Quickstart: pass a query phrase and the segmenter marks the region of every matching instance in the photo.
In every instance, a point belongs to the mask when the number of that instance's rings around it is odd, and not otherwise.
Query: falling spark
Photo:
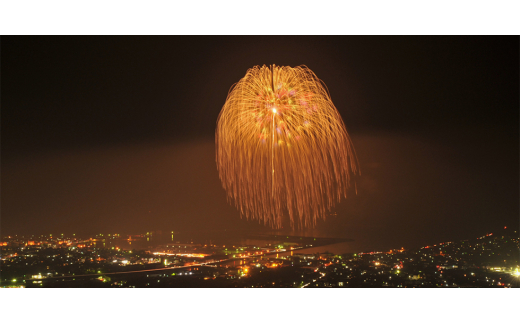
[[[281,228],[284,215],[289,216],[291,226],[309,227],[316,225],[318,219],[324,219],[331,209],[347,192],[352,174],[359,174],[358,164],[354,149],[342,119],[332,102],[324,83],[306,67],[268,66],[250,68],[241,80],[232,87],[218,118],[216,132],[216,160],[220,178],[229,198],[246,218],[256,220],[274,228]]]

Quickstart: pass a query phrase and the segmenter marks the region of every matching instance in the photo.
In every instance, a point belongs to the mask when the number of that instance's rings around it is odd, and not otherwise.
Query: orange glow
[[[283,216],[289,216],[291,226],[307,227],[316,225],[318,219],[324,219],[332,208],[346,193],[350,185],[350,175],[359,173],[354,149],[342,119],[334,105],[323,82],[306,66],[294,67],[268,66],[250,68],[241,80],[232,88],[218,118],[216,132],[216,156],[219,175],[228,197],[247,219],[258,220],[274,228],[281,228]]]
[[[209,256],[209,254],[205,254],[199,253],[201,254],[195,253],[175,253],[157,252],[152,253],[155,255],[161,255],[176,256],[180,256],[196,258],[203,258],[207,256]]]

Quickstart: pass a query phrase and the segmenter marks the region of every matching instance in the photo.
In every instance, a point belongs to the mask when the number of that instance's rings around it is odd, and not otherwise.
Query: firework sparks
[[[304,66],[294,67],[265,66],[249,69],[244,78],[234,85],[218,118],[216,132],[216,160],[220,178],[229,198],[247,219],[253,219],[275,228],[281,228],[283,216],[288,215],[292,227],[296,225],[303,227],[314,226],[318,219],[325,217],[342,196],[346,197],[351,175],[359,172],[354,149],[343,122],[324,85],[311,70]]]

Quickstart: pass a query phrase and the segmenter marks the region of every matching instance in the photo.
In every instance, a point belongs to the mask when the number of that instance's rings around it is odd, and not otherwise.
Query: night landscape
[[[428,37],[318,36],[24,37],[2,37],[2,152],[1,287],[323,287],[519,287],[520,263],[518,201],[519,37],[432,36]]]

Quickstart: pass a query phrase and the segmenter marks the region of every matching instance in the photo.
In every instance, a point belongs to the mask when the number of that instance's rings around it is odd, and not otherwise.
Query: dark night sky
[[[351,136],[359,158],[362,174],[358,184],[359,194],[343,201],[336,208],[338,215],[320,222],[315,230],[307,233],[356,239],[363,248],[384,248],[419,245],[450,240],[472,238],[505,225],[519,227],[519,37],[285,37],[279,36],[229,37],[176,36],[172,37],[1,37],[2,177],[1,234],[26,234],[114,232],[138,232],[161,229],[194,232],[261,230],[262,226],[239,218],[239,212],[227,203],[215,165],[214,135],[216,120],[231,85],[244,76],[247,69],[255,65],[271,64],[295,66],[306,64],[325,82]]]

